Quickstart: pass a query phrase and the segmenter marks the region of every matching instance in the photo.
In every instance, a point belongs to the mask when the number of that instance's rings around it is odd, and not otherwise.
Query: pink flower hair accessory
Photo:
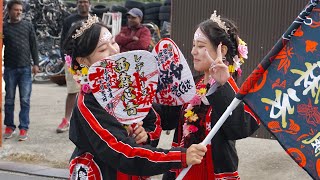
[[[228,65],[229,67],[229,71],[230,73],[234,73],[236,70],[239,77],[240,76],[242,75],[242,71],[240,67],[244,62],[244,59],[248,59],[248,49],[247,45],[242,39],[238,37],[238,45],[237,49],[238,51],[238,55],[235,55],[233,58],[233,64]]]
[[[68,68],[72,67],[71,66],[72,61],[72,57],[69,55],[65,54],[64,59],[65,59],[65,63],[66,63]]]
[[[242,39],[238,37],[238,47],[239,57],[241,61],[241,63],[244,63],[244,60],[242,59],[248,59],[248,49],[247,45]]]
[[[238,49],[238,51],[241,57],[243,57],[245,59],[249,58],[248,57],[247,53],[248,55],[248,49],[246,45],[243,45],[239,44]]]

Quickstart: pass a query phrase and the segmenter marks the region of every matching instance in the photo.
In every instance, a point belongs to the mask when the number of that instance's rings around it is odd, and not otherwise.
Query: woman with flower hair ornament
[[[174,107],[163,106],[160,115],[162,120],[172,128],[176,128],[172,147],[189,147],[190,145],[202,142],[211,129],[224,112],[235,96],[235,94],[238,90],[236,83],[237,78],[241,75],[240,65],[247,59],[247,48],[245,43],[239,38],[236,26],[228,19],[221,18],[214,13],[211,18],[200,23],[194,35],[193,46],[191,53],[193,57],[194,69],[199,72],[204,72],[202,76],[195,78],[197,93],[195,97],[189,102],[180,107]],[[238,165],[238,158],[235,146],[235,140],[250,136],[259,126],[259,120],[252,116],[253,114],[247,106],[242,103],[235,109],[213,138],[210,145],[206,146],[208,150],[200,165],[194,165],[185,176],[183,180],[204,179],[240,179],[237,171]],[[181,172],[181,168],[164,174],[163,179],[168,180],[174,179]],[[177,121],[173,120],[180,119]]]
[[[65,62],[70,64],[70,69],[82,86],[82,90],[77,97],[77,101],[72,114],[70,126],[69,137],[76,147],[72,155],[70,162],[70,179],[77,179],[80,170],[84,179],[98,179],[111,180],[128,178],[125,174],[141,176],[149,176],[163,173],[172,168],[182,168],[188,165],[199,164],[206,151],[206,147],[202,145],[193,145],[187,149],[185,148],[174,148],[167,150],[156,148],[149,145],[142,145],[139,143],[146,143],[148,138],[146,131],[139,122],[137,129],[127,128],[114,117],[109,114],[97,101],[88,87],[86,76],[89,67],[96,62],[109,56],[119,53],[119,46],[115,41],[109,30],[94,17],[89,17],[85,23],[78,23],[72,26],[64,43],[63,48],[68,55]],[[156,112],[151,111],[146,118],[151,114]]]

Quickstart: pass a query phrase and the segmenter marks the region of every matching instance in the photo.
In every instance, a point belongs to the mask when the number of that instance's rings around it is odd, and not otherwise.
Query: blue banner
[[[320,102],[320,14],[320,6],[317,1],[312,1],[298,17],[294,23],[295,27],[289,33],[285,33],[278,44],[282,45],[276,55],[272,54],[262,62],[254,72],[259,77],[253,85],[241,89],[237,97],[241,97],[252,109],[291,157],[315,179],[320,179],[320,110],[319,106]],[[254,81],[254,76],[251,75],[251,80]],[[313,10],[307,13],[308,8]]]

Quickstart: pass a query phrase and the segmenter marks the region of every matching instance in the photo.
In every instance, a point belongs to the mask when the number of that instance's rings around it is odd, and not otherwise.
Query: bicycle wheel
[[[40,73],[38,73],[34,75],[33,76],[33,81],[38,82],[45,82],[50,81],[50,76],[44,72]]]
[[[45,72],[49,75],[56,75],[61,74],[64,70],[64,63],[60,57],[60,56],[56,55],[58,56],[52,56],[50,62],[46,65],[45,70]]]

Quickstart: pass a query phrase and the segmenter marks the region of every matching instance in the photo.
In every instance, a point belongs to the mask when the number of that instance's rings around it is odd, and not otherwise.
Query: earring
[[[81,69],[82,68],[86,67],[86,65],[84,64],[80,64]]]
[[[222,57],[222,61],[225,61],[226,59],[226,57]]]

